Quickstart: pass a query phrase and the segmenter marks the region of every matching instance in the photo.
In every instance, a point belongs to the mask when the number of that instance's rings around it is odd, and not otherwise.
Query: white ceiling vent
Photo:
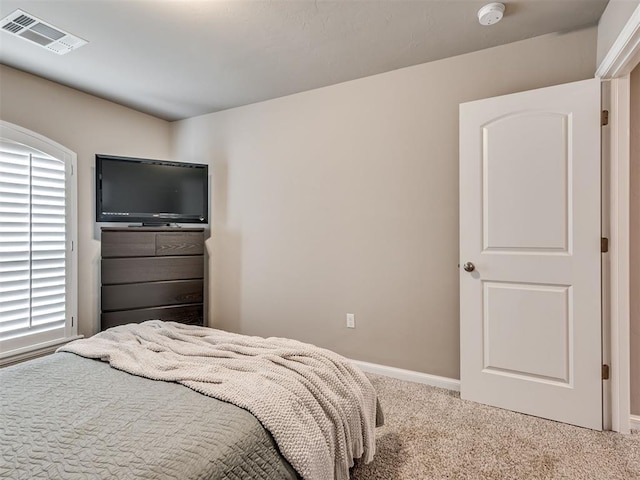
[[[0,21],[0,28],[4,31],[30,41],[48,50],[58,54],[63,55],[88,43],[87,41],[63,31],[21,10],[17,10],[12,13]]]

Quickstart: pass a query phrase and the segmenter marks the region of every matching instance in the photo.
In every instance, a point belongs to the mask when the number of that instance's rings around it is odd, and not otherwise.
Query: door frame
[[[611,366],[611,376],[610,385],[604,389],[604,427],[623,433],[629,433],[631,423],[630,400],[630,290],[629,275],[630,243],[629,239],[630,231],[629,207],[630,201],[630,86],[629,79],[631,71],[640,63],[640,5],[632,14],[609,51],[597,68],[595,76],[608,82],[603,103],[610,111],[609,124],[608,137],[603,143],[603,162],[608,173],[603,184],[603,232],[609,236],[609,252],[603,260],[603,271],[607,272],[603,279],[603,361]]]

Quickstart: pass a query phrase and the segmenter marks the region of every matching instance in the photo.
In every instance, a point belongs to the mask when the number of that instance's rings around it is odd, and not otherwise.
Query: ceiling
[[[501,23],[488,27],[479,25],[476,12],[488,1],[438,0],[405,1],[401,0],[370,1],[358,0],[326,1],[289,0],[285,1],[255,0],[1,0],[0,19],[18,8],[90,43],[65,55],[59,55],[5,32],[0,33],[0,62],[4,64],[116,102],[167,120],[176,120],[274,98],[553,32],[562,32],[596,24],[608,0],[507,0],[505,15]]]

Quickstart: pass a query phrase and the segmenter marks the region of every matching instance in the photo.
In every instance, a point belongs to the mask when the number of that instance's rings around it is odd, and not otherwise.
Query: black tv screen
[[[147,224],[186,223],[197,223],[206,224],[208,220],[208,165],[114,156],[98,154],[96,158],[96,222],[141,222]]]

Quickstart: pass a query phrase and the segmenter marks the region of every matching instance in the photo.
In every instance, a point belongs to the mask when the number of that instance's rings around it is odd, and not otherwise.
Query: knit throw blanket
[[[139,324],[131,324],[115,327],[89,338],[72,342],[57,350],[109,362],[112,367],[135,375],[157,380],[178,382],[198,392],[235,405],[251,412],[272,435],[282,454],[304,480],[347,480],[354,458],[361,458],[366,464],[372,460],[375,452],[376,396],[374,388],[363,373],[341,356],[331,351],[289,339],[245,336],[204,327],[152,320]]]

